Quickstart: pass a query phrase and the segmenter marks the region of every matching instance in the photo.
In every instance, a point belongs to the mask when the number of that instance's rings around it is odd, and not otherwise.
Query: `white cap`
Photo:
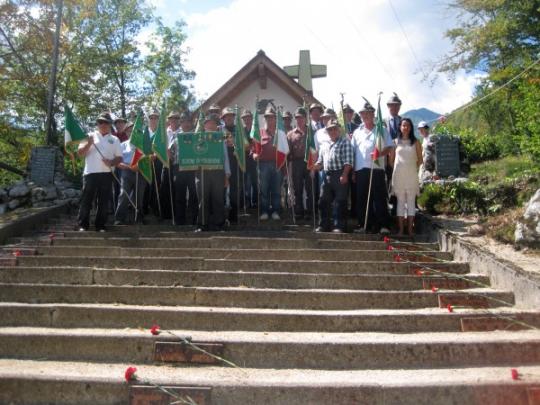
[[[429,128],[429,125],[424,121],[420,121],[417,127],[417,128],[421,129],[419,128]]]

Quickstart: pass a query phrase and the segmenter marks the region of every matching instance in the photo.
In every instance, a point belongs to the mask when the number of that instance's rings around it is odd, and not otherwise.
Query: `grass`
[[[472,165],[471,172],[469,176],[470,180],[482,184],[491,184],[519,179],[525,177],[536,175],[540,175],[540,166],[534,163],[530,157],[525,155],[509,156],[497,160],[484,162]]]

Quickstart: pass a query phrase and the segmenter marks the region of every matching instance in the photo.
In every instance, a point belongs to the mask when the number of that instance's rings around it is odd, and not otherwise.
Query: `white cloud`
[[[280,66],[298,64],[299,49],[310,49],[312,64],[327,64],[328,77],[314,80],[314,94],[326,105],[339,106],[340,91],[346,93],[345,98],[355,109],[359,107],[364,95],[374,104],[379,91],[383,91],[384,102],[395,90],[403,100],[402,111],[423,107],[442,113],[452,110],[470,99],[476,77],[459,74],[454,84],[442,77],[432,89],[426,82],[421,82],[422,76],[408,44],[386,0],[357,1],[353,0],[334,0],[326,8],[314,7],[311,0],[277,0],[266,4],[250,0],[233,0],[228,4],[203,13],[187,15],[188,33],[187,45],[191,48],[187,65],[198,73],[193,85],[201,97],[208,97],[231,77],[261,49]],[[418,0],[412,3],[393,1],[408,39],[425,71],[429,70],[426,61],[435,59],[450,49],[450,44],[443,37],[445,29],[449,27],[448,14],[428,0]]]

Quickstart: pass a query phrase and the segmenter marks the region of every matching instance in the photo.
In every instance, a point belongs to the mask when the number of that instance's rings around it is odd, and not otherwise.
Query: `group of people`
[[[103,113],[96,120],[97,128],[79,148],[79,155],[84,157],[83,190],[78,218],[80,230],[88,230],[90,210],[94,202],[97,207],[95,225],[97,231],[104,231],[110,205],[114,201],[115,224],[129,223],[130,207],[134,207],[135,219],[142,221],[145,213],[152,211],[163,218],[172,219],[176,225],[195,225],[198,231],[223,229],[227,223],[236,224],[241,210],[258,208],[259,221],[280,220],[284,213],[281,205],[286,204],[296,221],[310,221],[318,217],[317,232],[347,232],[349,217],[356,218],[358,231],[389,233],[392,226],[392,215],[397,217],[397,233],[413,235],[417,196],[419,192],[419,167],[424,164],[425,150],[432,148],[428,124],[422,121],[418,126],[420,134],[416,137],[413,121],[399,115],[401,101],[395,93],[387,102],[389,117],[385,119],[382,130],[377,128],[375,109],[367,100],[356,113],[348,104],[343,104],[343,126],[338,120],[335,111],[315,103],[306,108],[299,106],[293,114],[286,112],[282,113],[289,153],[283,166],[277,162],[277,112],[271,105],[265,110],[258,137],[253,135],[254,117],[248,109],[241,112],[242,131],[236,131],[236,109],[211,106],[204,116],[203,128],[207,132],[221,132],[223,136],[223,168],[210,170],[186,170],[179,165],[182,148],[177,135],[194,131],[195,122],[188,112],[171,112],[167,117],[167,143],[170,165],[165,168],[158,158],[153,160],[154,181],[150,184],[139,174],[137,166],[131,164],[135,150],[129,139],[132,124],[121,118],[113,121],[109,113]],[[156,133],[160,112],[155,110],[148,113],[148,126],[151,137]],[[234,142],[240,132],[247,138],[245,143]],[[245,167],[238,162],[239,153],[244,155]],[[238,144],[245,145],[242,151],[235,150]],[[116,191],[114,177],[120,180]]]

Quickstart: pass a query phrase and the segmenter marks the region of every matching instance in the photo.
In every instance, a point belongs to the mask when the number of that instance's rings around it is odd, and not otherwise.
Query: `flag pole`
[[[293,222],[294,225],[296,225],[295,211],[294,206],[294,199],[295,201],[294,191],[291,183],[291,178],[289,170],[289,166],[288,162],[285,162],[286,168],[287,179],[288,187],[287,186],[289,198],[287,199],[291,206]]]
[[[237,208],[237,221],[240,216],[240,207],[239,209],[240,201],[240,171],[238,163],[239,163],[237,159],[237,202],[236,206],[237,204],[236,210]]]
[[[138,216],[139,209],[138,208],[139,203],[138,198],[138,187],[139,175],[139,171],[137,171],[136,174],[135,194],[135,202],[136,206],[135,213],[135,224],[137,224]]]
[[[169,163],[169,167],[167,167],[169,175],[168,178],[169,182],[170,200],[171,206],[172,224],[175,225],[174,205],[173,198],[173,191],[172,187],[171,170],[170,165]]]
[[[258,193],[257,200],[257,213],[258,225],[260,225],[260,212],[261,198],[260,200],[261,193],[260,174],[260,156],[258,156],[257,161],[257,181],[258,185],[257,189]]]
[[[369,181],[368,192],[366,207],[366,211],[364,225],[364,233],[368,232],[367,231],[368,214],[369,212],[370,200],[372,184],[373,171],[374,167],[373,166],[374,162],[372,158],[371,164],[370,175]]]
[[[205,201],[204,194],[205,196],[204,183],[204,169],[201,165],[201,187],[202,207],[201,213],[202,219],[202,223],[203,229],[206,224],[205,223]]]
[[[154,178],[154,182],[156,193],[157,201],[158,205],[158,209],[160,218],[162,218],[162,212],[160,200],[159,191],[156,174],[155,165],[154,161],[152,159],[152,167]]]

